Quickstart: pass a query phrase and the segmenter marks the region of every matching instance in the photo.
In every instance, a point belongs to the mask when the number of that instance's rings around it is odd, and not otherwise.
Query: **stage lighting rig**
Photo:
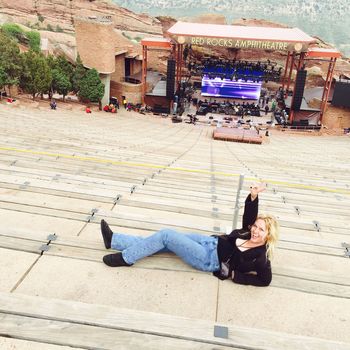
[[[259,61],[237,60],[236,59],[230,60],[228,59],[205,56],[201,60],[193,61],[192,59],[188,65],[189,72],[193,75],[205,75],[211,78],[218,77],[222,79],[243,79],[257,81],[279,81],[282,73],[282,67],[277,67],[277,63],[269,60],[265,61]]]

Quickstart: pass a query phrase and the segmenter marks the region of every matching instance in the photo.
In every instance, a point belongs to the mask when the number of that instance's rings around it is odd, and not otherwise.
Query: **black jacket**
[[[246,239],[250,239],[250,227],[256,220],[258,213],[258,197],[252,202],[249,194],[245,202],[245,208],[243,216],[243,229],[231,231],[231,234],[218,236],[218,255],[220,264],[226,262],[229,267],[229,278],[231,278],[232,271],[234,271],[234,275],[233,282],[241,284],[259,286],[267,286],[271,283],[272,275],[270,262],[266,255],[266,245],[261,246],[242,251],[237,248],[236,243],[237,238]],[[226,279],[227,277],[222,277],[222,270],[214,271],[214,275],[221,279]]]

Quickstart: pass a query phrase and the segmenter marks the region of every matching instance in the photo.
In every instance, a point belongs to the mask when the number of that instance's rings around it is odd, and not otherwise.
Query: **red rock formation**
[[[64,53],[73,61],[75,50],[75,38],[67,33],[74,33],[74,16],[111,16],[117,33],[115,42],[115,46],[120,46],[136,53],[141,53],[140,45],[128,39],[128,34],[133,33],[138,36],[161,35],[177,21],[173,18],[165,16],[154,18],[145,14],[136,14],[124,8],[120,7],[108,0],[0,0],[0,20],[10,21],[27,25],[35,25],[42,29],[47,29],[48,25],[55,30],[62,29],[65,33],[61,33],[49,31],[41,31],[41,36],[48,39],[51,44],[52,52],[57,54]],[[284,66],[286,52],[268,52],[253,50],[241,50],[211,49],[200,46],[196,55],[211,54],[229,58],[260,60],[268,58]],[[233,23],[239,25],[286,27],[284,25],[257,19],[240,19]],[[314,61],[307,66],[317,66],[321,68],[323,74],[312,74],[312,86],[321,85],[328,68],[327,64],[320,62]],[[164,72],[167,54],[160,52],[153,55],[149,65]],[[203,15],[191,19],[203,23],[224,23],[224,17],[220,15]],[[337,61],[335,76],[342,74],[350,75],[350,62],[345,59]],[[322,47],[329,46],[320,39],[317,44]]]
[[[137,31],[145,33],[162,35],[162,31],[161,24],[157,19],[145,14],[138,15],[126,9],[119,7],[110,1],[102,0],[96,0],[92,1],[86,0],[18,0],[0,0],[0,13],[7,16],[8,21],[19,23],[27,25],[29,22],[32,26],[37,22],[41,28],[46,28],[49,23],[54,29],[57,25],[65,31],[74,32],[73,19],[74,16],[88,16],[92,15],[105,16],[112,16],[116,28],[122,30]]]
[[[181,21],[188,22],[197,23],[212,24],[216,24],[225,25],[227,24],[225,15],[220,14],[203,14],[193,17],[185,17],[180,19]]]

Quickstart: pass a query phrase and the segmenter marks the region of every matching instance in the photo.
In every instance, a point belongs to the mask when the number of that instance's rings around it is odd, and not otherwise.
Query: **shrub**
[[[38,22],[34,22],[36,23],[32,23],[30,27],[33,29],[37,29],[37,30],[41,29],[40,23]]]
[[[130,40],[133,38],[131,36],[124,32],[122,32],[122,35],[128,39]]]
[[[61,33],[65,31],[58,25],[56,25],[56,32],[57,32]]]
[[[39,13],[38,12],[38,17],[37,15],[39,22],[43,23],[41,22],[44,22],[45,18],[44,16]]]
[[[54,32],[54,29],[51,24],[48,23],[47,26],[47,30],[50,31]]]
[[[33,51],[38,52],[40,51],[40,33],[37,31],[29,31],[31,32],[27,32],[26,35],[29,41],[29,46]]]
[[[3,32],[8,35],[8,36],[16,39],[19,41],[23,40],[23,38],[24,32],[22,28],[16,24],[12,23],[5,23],[2,27]]]

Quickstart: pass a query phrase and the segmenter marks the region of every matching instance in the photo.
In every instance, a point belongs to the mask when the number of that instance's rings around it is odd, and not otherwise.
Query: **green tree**
[[[2,90],[6,84],[7,78],[7,76],[3,68],[0,65],[0,99],[2,99]]]
[[[74,70],[72,80],[72,88],[73,92],[78,93],[80,89],[80,83],[87,71],[87,70],[83,65],[82,61],[79,54],[77,56],[75,69]]]
[[[51,85],[49,92],[49,98],[51,99],[53,94],[56,90],[55,85],[54,87],[55,82],[54,75],[53,71],[56,69],[56,57],[50,54],[46,57],[46,61],[48,65],[53,77]]]
[[[50,69],[52,70],[56,68],[56,60],[55,56],[54,56],[50,54],[48,54],[46,58],[47,63]]]
[[[29,42],[29,48],[32,50],[36,52],[40,52],[40,33],[37,31],[30,31],[26,33],[26,37],[28,38]]]
[[[65,96],[70,92],[72,87],[71,83],[69,79],[64,73],[64,72],[59,69],[56,69],[52,70],[52,91],[58,92],[59,94],[63,95],[63,101],[65,100]]]
[[[45,57],[43,54],[39,53],[38,55],[37,53],[37,71],[35,77],[35,81],[37,88],[38,86],[38,91],[41,95],[49,93],[52,81],[52,74]]]
[[[67,76],[70,82],[72,82],[72,80],[74,69],[72,64],[67,60],[65,56],[61,55],[57,57],[55,61],[55,68],[59,69],[59,70]]]
[[[45,58],[41,53],[37,53],[33,51],[29,51],[22,54],[22,70],[20,78],[20,87],[26,92],[31,94],[34,101],[37,94],[41,94],[48,93],[51,85],[52,79],[52,75],[48,64]]]
[[[18,84],[18,79],[20,74],[21,66],[21,62],[20,51],[17,44],[14,40],[10,38],[0,30],[0,62],[6,76],[6,81],[5,85],[8,87],[10,96],[11,96],[11,87],[16,84]]]
[[[96,69],[91,69],[86,72],[85,76],[81,79],[80,83],[80,87],[79,96],[83,99],[89,102],[98,102],[100,110],[102,109],[101,100],[104,95],[104,90],[105,86],[101,81],[98,73]]]

